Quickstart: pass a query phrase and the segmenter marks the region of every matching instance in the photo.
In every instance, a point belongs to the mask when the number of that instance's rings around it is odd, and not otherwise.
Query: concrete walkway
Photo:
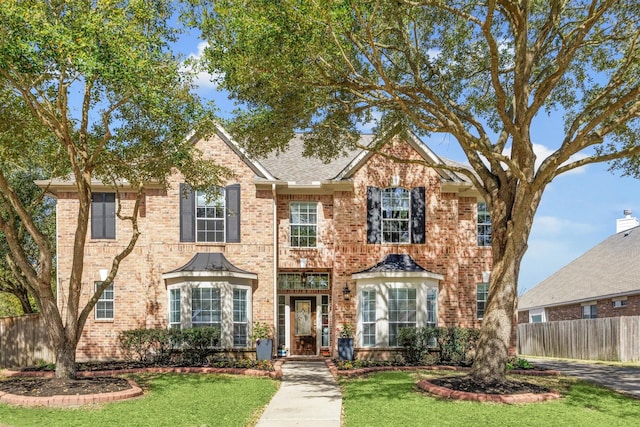
[[[286,361],[282,367],[282,385],[267,407],[256,427],[284,427],[301,425],[319,427],[340,427],[341,419],[342,398],[339,386],[329,371],[324,361]]]
[[[640,367],[628,367],[599,364],[592,364],[567,360],[547,359],[527,356],[526,359],[536,366],[557,370],[564,374],[577,377],[586,381],[592,382],[622,393],[638,398],[640,398]]]

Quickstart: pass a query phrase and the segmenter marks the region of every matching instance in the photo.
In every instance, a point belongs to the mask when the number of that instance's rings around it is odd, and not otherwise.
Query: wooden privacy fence
[[[16,367],[33,365],[40,361],[49,363],[53,363],[55,359],[55,354],[50,343],[45,324],[42,318],[39,314],[33,314],[16,317],[10,317],[0,318],[0,367]]]
[[[640,316],[615,317],[546,322],[540,323],[518,324],[517,331],[517,348],[518,354],[535,356],[590,360],[626,361],[640,361]]]

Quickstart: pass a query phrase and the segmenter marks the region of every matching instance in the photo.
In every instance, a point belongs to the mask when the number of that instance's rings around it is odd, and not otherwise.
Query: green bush
[[[201,364],[205,363],[213,348],[218,345],[220,337],[220,330],[216,327],[199,327],[195,328],[189,328],[182,330],[180,336],[182,344],[184,362],[192,364]]]
[[[471,365],[475,356],[475,351],[480,332],[480,330],[476,329],[456,327],[450,327],[448,328],[439,328],[439,332],[437,341],[441,352],[440,357],[442,363],[461,365]]]
[[[184,330],[160,328],[150,329],[135,329],[120,332],[118,338],[119,346],[125,360],[152,363],[169,361],[172,354],[179,349],[183,351],[183,357],[190,363],[203,363],[211,352],[212,348],[218,345],[220,334],[219,327],[202,327],[200,328],[189,328]]]
[[[147,361],[150,356],[153,345],[152,333],[150,329],[135,329],[131,330],[121,331],[118,336],[118,340],[121,351],[124,358],[129,361],[134,360],[141,362]]]
[[[398,339],[405,350],[405,358],[408,364],[415,365],[425,365],[443,363],[461,365],[470,365],[473,361],[477,340],[479,336],[479,330],[475,329],[455,327],[444,328],[428,327],[421,328],[401,328]],[[431,351],[435,349],[437,342],[437,352]]]
[[[399,332],[399,341],[405,350],[404,356],[407,364],[412,365],[423,365],[433,363],[433,358],[429,349],[434,347],[437,342],[438,333],[438,328],[432,327],[424,327],[422,328],[401,328]]]

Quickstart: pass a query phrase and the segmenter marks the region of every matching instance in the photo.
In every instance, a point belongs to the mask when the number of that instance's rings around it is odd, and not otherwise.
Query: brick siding
[[[279,269],[294,271],[299,268],[299,258],[307,258],[307,269],[330,272],[331,276],[332,326],[348,322],[355,323],[355,287],[351,274],[373,266],[389,253],[408,253],[423,267],[444,277],[439,286],[438,303],[438,321],[440,326],[479,327],[481,323],[476,318],[476,284],[482,281],[482,271],[491,271],[491,248],[476,246],[476,198],[441,192],[441,179],[436,170],[416,164],[398,164],[375,154],[352,176],[354,191],[336,191],[331,194],[277,194],[277,252],[274,248],[273,192],[256,189],[254,171],[226,144],[216,136],[197,144],[204,154],[235,171],[235,176],[228,184],[239,183],[241,187],[241,243],[179,243],[179,184],[183,181],[179,175],[172,177],[168,190],[148,190],[145,196],[143,215],[139,222],[141,235],[132,254],[123,261],[114,283],[114,321],[96,321],[92,313],[86,325],[78,348],[78,359],[118,358],[117,336],[120,331],[134,328],[167,326],[168,297],[162,274],[184,265],[197,252],[222,252],[235,266],[259,275],[253,291],[253,321],[264,321],[274,325],[274,304],[278,303],[274,290],[274,258],[277,254]],[[388,187],[392,176],[400,176],[400,186],[405,188],[426,187],[426,244],[366,244],[366,186]],[[116,221],[116,240],[87,240],[81,307],[88,299],[101,269],[109,269],[112,258],[129,242],[130,230],[129,224]],[[71,267],[73,236],[77,212],[77,199],[73,193],[60,193],[58,199],[58,231],[59,305],[66,307],[64,291]],[[310,249],[289,248],[289,205],[290,201],[315,201],[320,205],[318,224],[318,247]],[[388,148],[394,156],[421,159],[408,143],[396,142]],[[124,213],[130,212],[133,202],[127,195],[122,202]],[[342,290],[346,285],[352,290],[352,299],[343,299]]]

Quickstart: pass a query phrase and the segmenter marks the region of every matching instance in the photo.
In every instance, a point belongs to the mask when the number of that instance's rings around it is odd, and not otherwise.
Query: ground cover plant
[[[145,391],[144,397],[138,399],[76,409],[22,408],[0,404],[0,424],[18,427],[47,425],[52,427],[61,426],[67,427],[80,426],[169,426],[173,427],[186,426],[243,426],[255,424],[261,412],[278,389],[278,382],[265,378],[241,376],[198,374],[145,374],[131,376]]]
[[[559,391],[564,397],[559,400],[541,403],[517,405],[470,402],[437,398],[418,390],[415,385],[421,379],[432,379],[456,375],[449,371],[419,371],[415,372],[386,372],[371,374],[365,377],[340,379],[343,394],[344,426],[366,426],[370,427],[395,425],[410,426],[457,426],[468,425],[501,426],[515,425],[522,426],[565,426],[588,425],[625,426],[637,425],[640,414],[640,406],[637,399],[626,397],[612,391],[580,381],[561,376],[543,377],[515,377],[516,380],[522,380]],[[376,409],[373,417],[372,408]]]

